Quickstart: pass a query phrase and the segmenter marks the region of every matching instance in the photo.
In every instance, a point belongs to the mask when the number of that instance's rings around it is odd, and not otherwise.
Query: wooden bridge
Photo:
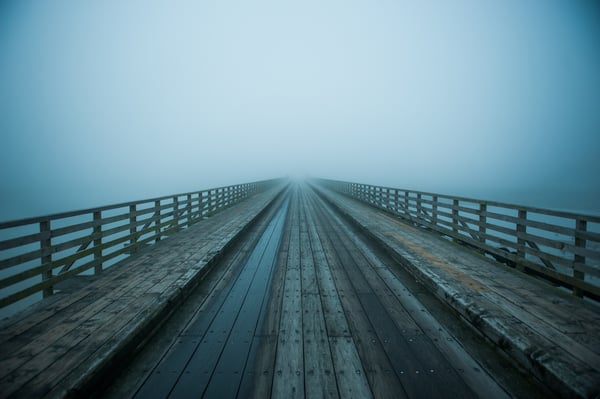
[[[6,317],[0,324],[0,397],[273,398],[311,397],[374,398],[416,398],[599,397],[600,386],[600,217],[413,191],[328,180],[297,182],[277,179],[9,222],[0,223],[0,304]]]

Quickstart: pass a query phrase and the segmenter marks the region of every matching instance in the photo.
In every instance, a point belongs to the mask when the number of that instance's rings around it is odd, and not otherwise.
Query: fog
[[[568,209],[600,209],[600,12],[594,1],[520,0],[394,1],[390,0],[214,1],[151,1],[5,0],[0,5],[0,221],[280,176],[316,176]]]

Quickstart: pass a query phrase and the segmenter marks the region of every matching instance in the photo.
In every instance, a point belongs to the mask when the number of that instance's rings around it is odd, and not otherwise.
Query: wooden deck
[[[264,192],[139,252],[81,287],[50,297],[30,310],[4,322],[0,332],[0,397],[52,397],[102,395],[108,397],[173,398],[190,397],[322,398],[543,397],[560,396],[593,397],[599,393],[600,348],[598,307],[465,249],[430,232],[407,225],[383,212],[327,190],[294,184],[279,195],[277,188]]]
[[[97,390],[130,356],[156,329],[197,284],[218,259],[253,220],[265,210],[277,193],[275,188],[264,193],[258,194],[232,208],[225,210],[142,251],[96,276],[86,285],[70,292],[61,292],[2,322],[0,329],[0,397],[44,397],[85,396]]]

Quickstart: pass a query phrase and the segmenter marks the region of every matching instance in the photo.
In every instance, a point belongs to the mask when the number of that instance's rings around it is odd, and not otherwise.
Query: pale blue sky
[[[504,196],[508,193],[571,193],[595,203],[600,199],[600,14],[593,1],[564,0],[351,1],[129,1],[25,0],[3,2],[0,6],[0,172],[1,220],[291,174],[306,174],[472,196]]]

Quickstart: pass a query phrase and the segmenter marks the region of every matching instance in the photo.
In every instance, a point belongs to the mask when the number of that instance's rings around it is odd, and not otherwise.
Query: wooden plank
[[[277,344],[278,339],[277,335],[256,335],[253,339],[250,357],[256,360],[252,363],[248,363],[238,390],[237,397],[242,398],[254,398],[259,399],[270,398],[271,394],[275,363]]]
[[[329,212],[330,221],[339,227],[332,229],[337,237],[336,250],[350,256],[351,261],[347,260],[344,264],[346,271],[351,268],[357,270],[350,280],[353,286],[360,276],[370,288],[370,292],[357,292],[358,298],[401,383],[409,397],[436,397],[442,395],[461,397],[474,397],[473,393],[464,383],[454,368],[450,366],[444,356],[438,351],[429,338],[425,336],[419,327],[400,305],[378,276],[373,272],[367,260],[354,244],[355,236],[342,221]]]
[[[261,398],[270,398],[274,374],[281,310],[284,293],[284,288],[286,272],[286,265],[289,251],[290,231],[290,222],[292,210],[296,208],[296,196],[290,195],[290,210],[287,214],[280,247],[274,267],[271,284],[269,289],[268,300],[265,306],[264,316],[258,323],[256,334],[253,341],[251,350],[255,359],[254,364],[249,364],[240,385],[238,397]]]
[[[329,337],[350,337],[350,332],[333,278],[316,227],[315,221],[312,214],[313,210],[309,203],[305,202],[304,206],[307,207],[307,212],[309,231],[309,236],[317,280],[327,332]]]
[[[247,240],[239,251],[232,255],[228,268],[216,269],[203,280],[199,289],[204,291],[203,300],[199,305],[184,331],[179,331],[180,335],[166,352],[162,355],[162,359],[170,358],[170,362],[161,362],[156,365],[144,381],[143,385],[137,390],[137,397],[143,398],[151,396],[160,397],[166,397],[176,382],[194,350],[198,347],[200,341],[207,331],[229,293],[229,289],[232,283],[238,276],[241,271],[241,265],[243,260],[248,257],[257,240]],[[255,231],[259,227],[251,229]]]
[[[420,397],[440,397],[444,396],[466,398],[477,397],[464,383],[457,372],[437,349],[430,339],[421,332],[417,333],[399,328],[394,322],[375,294],[359,294],[359,299],[385,351],[391,362],[393,367],[409,397],[413,398]]]
[[[371,392],[364,368],[356,348],[354,340],[350,337],[330,337],[329,340],[338,388],[340,398],[372,398],[373,396]]]
[[[330,346],[321,305],[320,299],[318,294],[303,294],[302,299],[303,316],[302,320],[305,378],[305,398],[339,398]]]
[[[472,358],[456,340],[423,306],[391,270],[398,274],[399,272],[394,262],[390,260],[384,260],[374,253],[366,243],[358,237],[350,237],[352,243],[359,249],[369,267],[375,273],[364,273],[372,286],[376,287],[375,292],[387,311],[403,334],[416,335],[421,331],[429,337],[430,343],[438,349],[452,365],[453,370],[460,370],[460,377],[479,397],[494,398],[507,398],[506,394],[480,365],[477,361]],[[379,277],[384,286],[380,286],[375,276]],[[408,316],[412,321],[407,321]]]
[[[275,366],[275,371],[271,396],[277,398],[301,398],[305,396],[304,383],[303,341],[302,326],[302,307],[299,236],[299,208],[291,209],[290,239],[283,298]]]
[[[248,360],[252,362],[250,355],[253,338],[256,334],[257,326],[263,316],[265,295],[270,285],[270,278],[277,254],[288,207],[287,199],[279,208],[261,237],[244,267],[245,269],[254,270],[254,275],[242,304],[237,318],[228,338],[227,343],[222,353],[204,394],[207,397],[233,397],[237,394]],[[259,255],[256,261],[251,260],[255,252]]]
[[[407,396],[393,370],[393,368],[360,303],[348,276],[345,272],[329,234],[332,228],[325,228],[322,223],[324,218],[322,214],[317,214],[314,219],[316,223],[324,253],[332,272],[348,324],[362,362],[365,373],[373,396],[379,398],[400,398]]]
[[[208,387],[213,373],[226,347],[230,334],[234,330],[243,333],[235,327],[239,316],[243,316],[241,311],[245,300],[252,283],[256,269],[256,265],[249,261],[233,283],[218,312],[206,332],[198,342],[197,347],[192,353],[182,353],[182,356],[187,356],[188,360],[178,379],[171,393],[175,397],[186,397],[193,396],[200,397]],[[246,343],[249,347],[249,338]],[[254,250],[251,256],[256,253]]]
[[[196,346],[192,351],[185,347],[166,358],[165,367],[174,367],[170,364],[173,360],[177,365],[175,373],[179,376],[172,387],[171,395],[178,397],[193,395],[200,396],[204,394],[211,396],[232,396],[237,392],[251,347],[257,321],[269,280],[263,274],[269,275],[274,262],[275,250],[277,246],[283,221],[281,216],[268,226],[245,262],[242,270],[232,283],[231,288],[218,294],[223,299],[219,309],[210,320],[206,319],[198,320],[186,330],[185,338],[191,334],[201,339],[196,339]],[[141,397],[152,392],[152,386],[157,384],[172,386],[165,383],[160,375],[148,383],[138,393]],[[279,214],[286,210],[282,208]]]
[[[302,319],[305,375],[305,398],[339,398],[333,365],[332,358],[322,306],[308,229],[308,222],[306,202],[302,194],[300,202],[300,245],[302,288],[302,306],[304,314]]]
[[[129,322],[129,317],[113,317],[123,312],[128,315],[139,310],[141,305],[146,302],[147,298],[139,298],[131,302],[122,301],[118,302],[113,301],[110,306],[95,314],[92,318],[87,320],[36,355],[23,366],[16,369],[0,380],[3,394],[9,395],[15,393],[23,397],[40,397],[46,394],[73,368],[88,356],[87,350],[95,347],[116,332],[115,330]]]
[[[300,216],[300,246],[302,285],[302,309],[304,313],[302,319],[305,377],[305,397],[310,398],[339,398],[329,343],[317,280],[314,261],[308,232],[306,202],[302,200]]]

